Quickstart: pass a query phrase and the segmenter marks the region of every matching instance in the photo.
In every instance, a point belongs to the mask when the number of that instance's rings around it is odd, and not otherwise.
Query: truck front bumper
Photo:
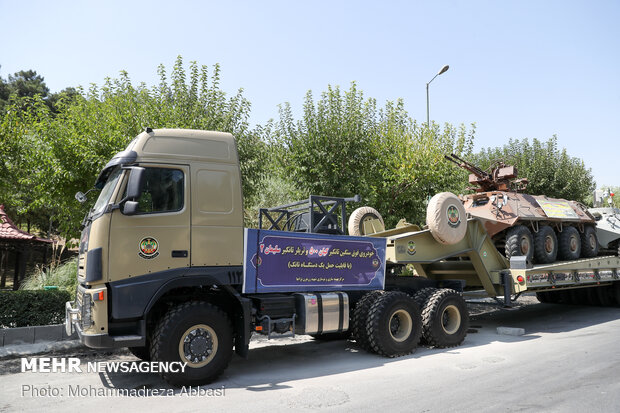
[[[106,333],[100,334],[94,334],[84,333],[78,319],[78,315],[81,310],[75,306],[75,302],[66,302],[66,308],[65,327],[67,335],[71,336],[75,330],[81,342],[89,348],[106,349],[128,347],[141,347],[146,345],[146,341],[144,336],[136,335],[112,336]]]

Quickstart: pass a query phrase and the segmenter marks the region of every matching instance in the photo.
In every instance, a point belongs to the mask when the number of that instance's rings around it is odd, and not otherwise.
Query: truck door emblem
[[[159,245],[157,240],[153,238],[149,237],[145,237],[140,241],[139,246],[139,251],[138,255],[145,259],[153,259],[159,255]]]

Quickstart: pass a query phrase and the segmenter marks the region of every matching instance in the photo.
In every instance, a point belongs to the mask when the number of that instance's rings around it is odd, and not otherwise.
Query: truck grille
[[[77,318],[83,330],[90,328],[92,324],[91,313],[92,305],[91,296],[85,292],[87,290],[80,286],[77,290],[76,297],[76,302],[78,310]]]

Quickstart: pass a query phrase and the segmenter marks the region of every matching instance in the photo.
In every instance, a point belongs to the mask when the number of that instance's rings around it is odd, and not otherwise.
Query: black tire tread
[[[534,236],[534,258],[536,262],[542,264],[551,263],[555,261],[557,257],[558,247],[558,242],[557,237],[554,230],[549,226],[540,226],[538,232]],[[551,254],[547,255],[545,247],[545,240],[547,235],[552,235],[555,243],[554,250]]]
[[[564,228],[562,232],[559,233],[558,240],[558,258],[561,260],[574,260],[578,259],[580,255],[581,245],[581,241],[578,242],[579,247],[579,251],[574,253],[570,252],[570,238],[571,234],[576,234],[580,238],[579,232],[576,228],[568,226]]]
[[[373,352],[370,345],[366,329],[366,322],[369,310],[376,298],[382,295],[384,291],[371,291],[363,296],[357,303],[353,312],[353,316],[351,320],[352,328],[352,339],[363,349],[369,352]]]
[[[517,225],[507,230],[506,234],[505,255],[508,260],[513,256],[521,256],[520,239],[522,234],[529,234],[530,240],[530,250],[527,256],[530,261],[533,257],[534,243],[533,237],[530,230],[526,227],[522,225]]]
[[[451,289],[439,289],[429,298],[422,312],[423,337],[428,345],[437,348],[444,348],[455,347],[461,344],[466,336],[469,324],[469,318],[466,304],[461,293]],[[441,302],[448,296],[454,296],[459,298],[462,302],[462,308],[465,310],[461,312],[461,334],[455,336],[457,340],[447,340],[439,334],[436,334],[434,330],[436,326],[435,324],[438,318],[437,315]]]
[[[230,320],[226,313],[216,306],[203,301],[189,301],[173,307],[167,311],[157,324],[151,336],[150,344],[150,353],[152,361],[169,361],[164,360],[160,357],[164,343],[172,339],[168,337],[173,326],[180,321],[174,320],[180,317],[186,312],[190,314],[201,307],[205,307],[226,321],[229,329],[232,333],[232,328]],[[228,365],[232,357],[232,346],[229,348],[222,347],[224,358],[221,362],[223,366],[208,376],[205,380],[201,380],[199,384],[207,384],[211,382],[221,375]],[[176,386],[188,383],[185,379],[181,378],[169,373],[163,372],[159,374],[169,383]],[[193,385],[199,383],[189,383]]]
[[[400,291],[391,291],[377,297],[373,302],[368,314],[366,325],[366,329],[370,347],[372,351],[380,355],[391,358],[398,357],[413,353],[416,349],[422,333],[422,322],[420,309],[412,296]],[[413,344],[412,348],[400,351],[389,352],[380,344],[380,334],[384,331],[386,326],[382,322],[383,315],[385,315],[386,309],[396,300],[405,298],[409,299],[415,307],[415,313],[411,314],[413,323],[411,335]]]

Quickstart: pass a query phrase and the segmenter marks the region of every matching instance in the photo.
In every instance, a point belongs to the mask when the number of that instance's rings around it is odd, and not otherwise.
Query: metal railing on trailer
[[[259,229],[316,233],[324,233],[344,235],[347,229],[347,223],[346,202],[360,202],[361,199],[359,195],[349,198],[333,197],[311,195],[308,199],[270,208],[259,208]]]

